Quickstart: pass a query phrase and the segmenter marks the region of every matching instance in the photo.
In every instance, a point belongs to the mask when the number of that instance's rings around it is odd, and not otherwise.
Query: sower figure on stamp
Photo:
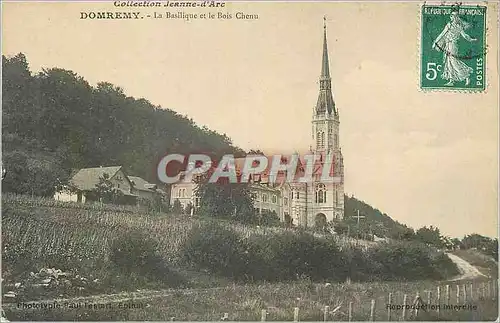
[[[465,80],[465,86],[469,85],[470,81],[470,75],[474,70],[458,58],[458,41],[461,37],[470,42],[477,41],[477,39],[473,38],[464,31],[469,28],[470,24],[461,19],[456,11],[451,13],[450,20],[440,34],[433,43],[432,48],[443,52],[444,54],[443,60],[444,64],[443,72],[441,77],[449,82],[445,85],[452,86],[455,82],[459,82]]]

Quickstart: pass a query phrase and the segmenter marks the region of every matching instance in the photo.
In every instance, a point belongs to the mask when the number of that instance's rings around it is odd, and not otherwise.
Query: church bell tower
[[[339,129],[340,124],[339,115],[332,92],[327,41],[326,18],[324,18],[323,44],[321,74],[319,80],[319,93],[316,105],[313,109],[312,124],[312,153],[323,156],[334,155],[334,177],[341,177],[341,182],[328,185],[326,185],[326,197],[323,204],[315,204],[315,212],[323,212],[326,216],[328,221],[342,219],[344,215],[344,170],[342,153],[340,148]],[[323,184],[317,183],[314,186],[321,187]]]
[[[313,150],[318,153],[328,153],[340,150],[339,137],[339,116],[332,93],[331,84],[331,80],[329,68],[329,63],[327,41],[326,20],[325,18],[324,31],[322,62],[321,73],[319,82],[320,88],[316,105],[313,110],[312,126]]]

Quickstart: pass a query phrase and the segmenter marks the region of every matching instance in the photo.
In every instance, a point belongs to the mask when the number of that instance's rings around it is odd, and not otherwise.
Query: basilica
[[[323,33],[323,44],[321,70],[319,81],[319,92],[317,101],[313,108],[312,115],[312,134],[311,151],[307,153],[316,155],[320,161],[327,156],[333,156],[333,176],[341,180],[330,183],[320,181],[321,171],[315,166],[311,182],[302,183],[297,181],[291,182],[284,180],[278,180],[273,183],[265,173],[251,178],[251,186],[255,196],[254,207],[257,213],[262,214],[275,213],[283,221],[294,225],[308,227],[323,226],[327,223],[344,219],[344,168],[339,136],[339,128],[340,124],[339,113],[332,94],[327,41],[326,23]],[[200,203],[200,198],[196,196],[196,183],[177,183],[171,186],[171,204],[178,200],[184,207],[190,203],[193,207],[191,212],[195,213]],[[237,168],[241,167],[242,160],[236,159],[235,163]]]

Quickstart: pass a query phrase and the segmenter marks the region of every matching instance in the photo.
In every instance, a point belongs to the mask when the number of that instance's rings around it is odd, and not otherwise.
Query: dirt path
[[[453,254],[449,253],[447,253],[447,255],[457,266],[461,274],[457,276],[452,279],[449,280],[451,281],[455,281],[459,280],[472,279],[482,277],[487,277],[483,274],[475,267],[468,262],[461,258]]]
[[[67,298],[36,300],[22,303],[36,304],[63,303],[92,303],[97,304],[112,303],[116,303],[141,300],[150,299],[175,295],[188,295],[194,293],[199,293],[210,292],[225,289],[228,287],[215,287],[217,288],[195,289],[186,289],[182,290],[176,289],[156,290],[146,290],[134,292],[124,292],[113,294],[106,294]],[[486,276],[483,274],[475,267],[463,259],[453,254],[447,253],[447,255],[457,266],[461,274],[449,280],[454,281],[468,279],[472,279]],[[12,308],[17,307],[17,302],[11,303],[3,303],[2,308]]]

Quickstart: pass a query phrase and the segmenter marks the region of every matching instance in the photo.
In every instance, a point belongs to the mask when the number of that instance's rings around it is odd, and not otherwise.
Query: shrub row
[[[174,287],[182,287],[187,285],[187,281],[178,273],[170,268],[169,264],[157,251],[157,242],[152,238],[147,236],[139,230],[130,230],[130,231],[114,240],[111,244],[110,259],[114,267],[118,269],[129,276],[137,276],[147,280],[152,280],[160,282],[165,286]]]
[[[279,232],[262,235],[253,235],[247,238],[243,238],[230,229],[222,227],[215,223],[194,226],[181,252],[185,263],[199,270],[206,270],[216,274],[244,281],[283,281],[306,278],[316,281],[343,281],[348,278],[355,280],[401,280],[442,279],[458,273],[458,269],[446,255],[436,252],[424,245],[413,242],[398,242],[384,243],[367,250],[354,247],[341,249],[332,238],[317,237],[305,232]]]

